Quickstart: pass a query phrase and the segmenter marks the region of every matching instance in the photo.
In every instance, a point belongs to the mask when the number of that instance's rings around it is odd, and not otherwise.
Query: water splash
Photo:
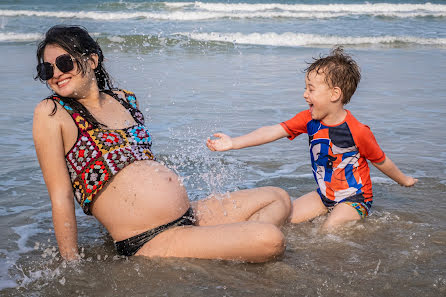
[[[242,168],[242,164],[235,159],[226,157],[210,152],[205,145],[205,140],[215,127],[209,127],[209,129],[197,128],[189,126],[179,130],[171,128],[169,130],[169,143],[165,150],[169,150],[170,146],[176,147],[172,152],[167,155],[162,156],[161,159],[168,167],[172,169],[181,177],[183,182],[191,196],[192,201],[213,194],[236,190],[242,179],[241,174]]]

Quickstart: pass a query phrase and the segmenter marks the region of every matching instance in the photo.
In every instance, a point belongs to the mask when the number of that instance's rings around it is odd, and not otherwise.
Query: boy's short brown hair
[[[360,69],[356,62],[348,55],[346,54],[341,46],[336,46],[331,50],[330,55],[313,60],[315,60],[309,67],[305,69],[307,75],[314,70],[318,74],[325,73],[325,82],[331,87],[339,87],[342,92],[342,98],[341,100],[344,105],[350,102],[350,100],[356,89],[361,77]]]

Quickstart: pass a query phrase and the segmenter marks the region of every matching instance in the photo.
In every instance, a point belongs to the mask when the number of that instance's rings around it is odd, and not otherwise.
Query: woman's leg
[[[312,219],[316,217],[327,213],[327,209],[324,204],[323,204],[319,195],[316,191],[314,191],[300,197],[293,201],[292,206],[292,211],[290,217],[290,223],[299,223],[307,221]]]
[[[284,236],[277,226],[272,224],[257,222],[239,222],[237,223],[209,226],[183,226],[170,229],[163,232],[145,244],[136,254],[149,257],[167,257],[190,258],[234,260],[253,262],[264,262],[282,254],[285,249]]]
[[[274,187],[263,187],[259,188],[238,191],[224,194],[212,195],[205,199],[197,201],[192,203],[197,221],[197,225],[204,226],[233,223],[247,221],[254,221],[273,224],[280,227],[287,220],[290,213],[291,203],[288,193],[280,188]]]

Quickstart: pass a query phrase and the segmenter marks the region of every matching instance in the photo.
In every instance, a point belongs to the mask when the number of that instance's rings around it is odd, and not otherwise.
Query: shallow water
[[[364,221],[344,228],[336,234],[322,236],[316,233],[324,218],[299,225],[286,225],[283,229],[286,235],[287,248],[282,258],[263,264],[203,260],[124,258],[116,256],[112,240],[97,222],[77,208],[80,247],[83,251],[83,261],[70,266],[59,259],[51,219],[51,206],[35,155],[31,132],[33,107],[50,92],[45,86],[33,81],[35,41],[18,42],[0,41],[0,74],[2,102],[0,113],[0,261],[0,296],[256,296],[444,296],[446,292],[446,203],[444,198],[446,191],[446,88],[444,84],[446,69],[446,50],[440,43],[446,31],[442,17],[384,19],[362,16],[360,35],[380,34],[376,31],[369,32],[365,29],[374,22],[387,31],[393,25],[405,27],[416,37],[438,38],[436,46],[417,43],[399,44],[358,44],[345,46],[361,66],[363,77],[358,89],[347,108],[361,121],[370,126],[382,148],[403,171],[418,178],[420,182],[413,188],[402,188],[373,168],[374,202],[371,215]],[[328,52],[330,45],[280,46],[249,45],[236,42],[222,43],[204,40],[157,37],[146,42],[139,34],[143,29],[151,33],[164,26],[175,31],[181,22],[145,22],[140,19],[117,20],[107,27],[103,22],[80,19],[92,31],[102,32],[99,38],[107,58],[107,65],[118,86],[135,91],[154,139],[153,148],[159,159],[183,177],[192,200],[201,199],[211,193],[269,185],[285,188],[294,199],[316,188],[308,158],[307,137],[303,135],[292,141],[285,139],[259,147],[223,153],[211,153],[204,145],[205,139],[217,130],[236,136],[263,125],[276,124],[307,107],[302,97],[304,82],[302,70],[311,58]],[[237,28],[248,33],[265,31],[265,22],[271,23],[269,28],[280,34],[296,25],[309,26],[310,20],[270,18],[265,20],[221,19],[202,21],[214,31]],[[36,32],[31,25],[25,34],[41,32],[52,22],[69,20],[17,17],[7,17],[1,30],[10,31],[35,21]],[[183,30],[189,30],[204,25],[198,21],[186,21]],[[330,18],[333,23],[354,22],[354,17]],[[126,3],[114,2],[102,6],[117,9]],[[57,6],[40,7],[41,11],[58,11]],[[152,6],[151,10],[163,10],[162,5]],[[281,42],[272,36],[269,42]],[[330,21],[320,18],[315,23]],[[109,40],[119,35],[124,39]],[[10,8],[0,7],[0,12]]]

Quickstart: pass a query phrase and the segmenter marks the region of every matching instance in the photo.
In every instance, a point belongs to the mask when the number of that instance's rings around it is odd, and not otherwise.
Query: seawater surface
[[[47,4],[26,0],[0,2],[0,74],[2,105],[0,114],[0,296],[297,296],[444,296],[446,292],[446,133],[443,128],[446,124],[446,3],[414,1],[243,1],[164,2],[148,1],[52,1]],[[316,188],[309,163],[307,135],[303,135],[292,141],[284,139],[263,146],[222,153],[209,152],[204,144],[207,137],[218,131],[234,136],[286,120],[307,107],[303,98],[304,78],[303,70],[314,57],[327,54],[333,45],[342,44],[361,66],[362,80],[348,108],[362,122],[370,126],[383,150],[406,173],[419,178],[418,184],[412,188],[401,187],[372,167],[374,202],[371,215],[364,221],[347,226],[335,234],[321,235],[317,232],[324,218],[301,224],[283,226],[288,246],[282,258],[263,264],[252,264],[214,260],[122,258],[116,255],[111,237],[96,220],[76,210],[82,259],[78,264],[67,264],[59,258],[51,218],[51,206],[34,150],[31,131],[34,106],[51,91],[35,80],[35,45],[49,27],[58,23],[83,25],[99,40],[106,57],[106,64],[117,86],[136,92],[154,141],[153,148],[159,159],[182,177],[192,200],[202,199],[212,193],[269,185],[285,188],[294,199]]]

